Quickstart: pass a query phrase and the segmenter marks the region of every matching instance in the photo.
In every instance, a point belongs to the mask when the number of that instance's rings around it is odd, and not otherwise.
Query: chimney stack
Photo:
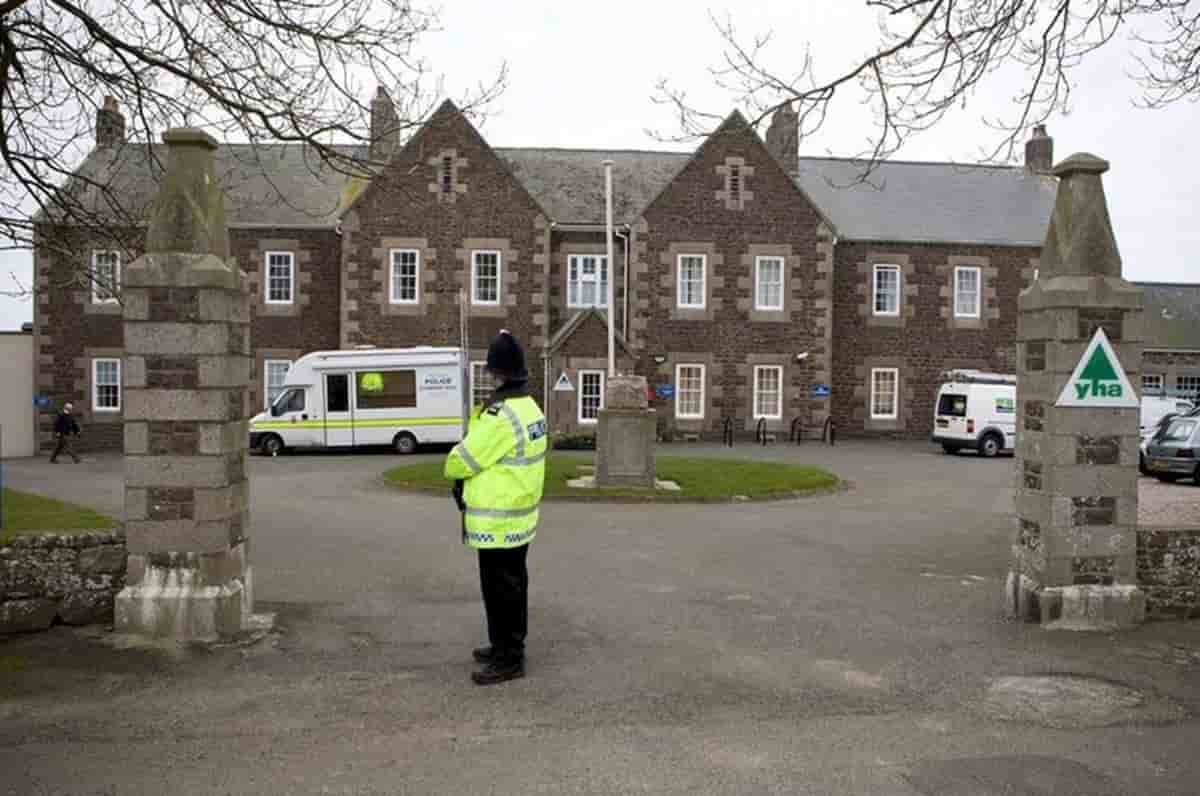
[[[384,87],[379,85],[376,95],[371,104],[370,137],[369,157],[372,161],[381,162],[388,160],[399,145],[400,124],[393,101]]]
[[[789,175],[798,172],[799,164],[799,115],[789,103],[779,108],[773,115],[764,140],[767,148]]]
[[[1053,138],[1049,136],[1045,124],[1039,124],[1034,127],[1032,136],[1025,144],[1025,168],[1028,173],[1050,175],[1053,171]]]
[[[106,148],[119,146],[125,142],[126,128],[126,120],[121,112],[116,98],[112,96],[105,96],[102,108],[97,111],[96,120],[96,146],[100,148]]]

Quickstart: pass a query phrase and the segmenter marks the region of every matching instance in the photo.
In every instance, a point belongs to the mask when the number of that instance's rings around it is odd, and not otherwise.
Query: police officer
[[[528,377],[523,348],[511,333],[503,329],[490,345],[485,366],[499,385],[487,406],[471,419],[467,436],[450,452],[443,471],[446,478],[456,481],[454,493],[463,514],[465,543],[478,550],[481,586],[490,646],[473,650],[473,658],[483,666],[471,676],[476,685],[491,685],[524,676],[524,645],[527,629],[527,550],[536,533],[544,480],[544,461],[548,444],[544,414],[527,390]]]

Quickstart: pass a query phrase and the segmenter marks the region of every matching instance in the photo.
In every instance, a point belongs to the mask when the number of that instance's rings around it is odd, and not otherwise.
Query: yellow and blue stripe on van
[[[282,430],[304,428],[362,428],[460,425],[462,421],[461,417],[447,417],[362,419],[326,421],[322,419],[295,421],[266,421],[251,423],[251,431],[278,429]]]

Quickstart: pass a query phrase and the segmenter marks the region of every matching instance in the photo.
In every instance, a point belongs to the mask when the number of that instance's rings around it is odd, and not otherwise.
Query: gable
[[[342,212],[407,217],[438,210],[456,216],[459,223],[472,223],[472,216],[494,216],[520,210],[548,215],[537,200],[513,174],[507,162],[496,153],[472,124],[452,102],[447,99],[368,184],[357,186]]]
[[[556,331],[547,347],[549,351],[568,355],[601,357],[607,355],[607,314],[599,310],[590,308],[577,312]],[[614,342],[618,350],[627,355],[634,355],[620,331],[614,329]]]
[[[811,223],[810,213],[820,220],[826,220],[820,210],[784,170],[740,112],[734,111],[714,132],[710,134],[646,208],[643,215],[653,223],[654,218],[669,219],[674,228],[691,226],[698,229],[715,224],[740,226]]]

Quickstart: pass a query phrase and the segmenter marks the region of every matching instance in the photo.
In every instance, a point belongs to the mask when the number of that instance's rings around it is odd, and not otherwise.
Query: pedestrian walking
[[[513,335],[504,329],[490,344],[485,367],[499,385],[487,405],[471,418],[467,435],[449,454],[443,471],[446,478],[455,481],[453,493],[462,515],[464,542],[478,551],[481,588],[486,617],[489,646],[473,650],[473,659],[483,666],[471,675],[476,685],[489,685],[523,677],[528,616],[528,587],[527,554],[539,521],[539,506],[543,491],[545,459],[548,442],[545,415],[527,390],[528,376],[523,348]]]
[[[56,446],[50,458],[50,463],[56,463],[58,456],[64,452],[71,456],[75,463],[80,463],[80,457],[75,453],[72,439],[80,434],[80,428],[72,413],[74,404],[67,402],[55,418],[54,431],[56,442]]]

